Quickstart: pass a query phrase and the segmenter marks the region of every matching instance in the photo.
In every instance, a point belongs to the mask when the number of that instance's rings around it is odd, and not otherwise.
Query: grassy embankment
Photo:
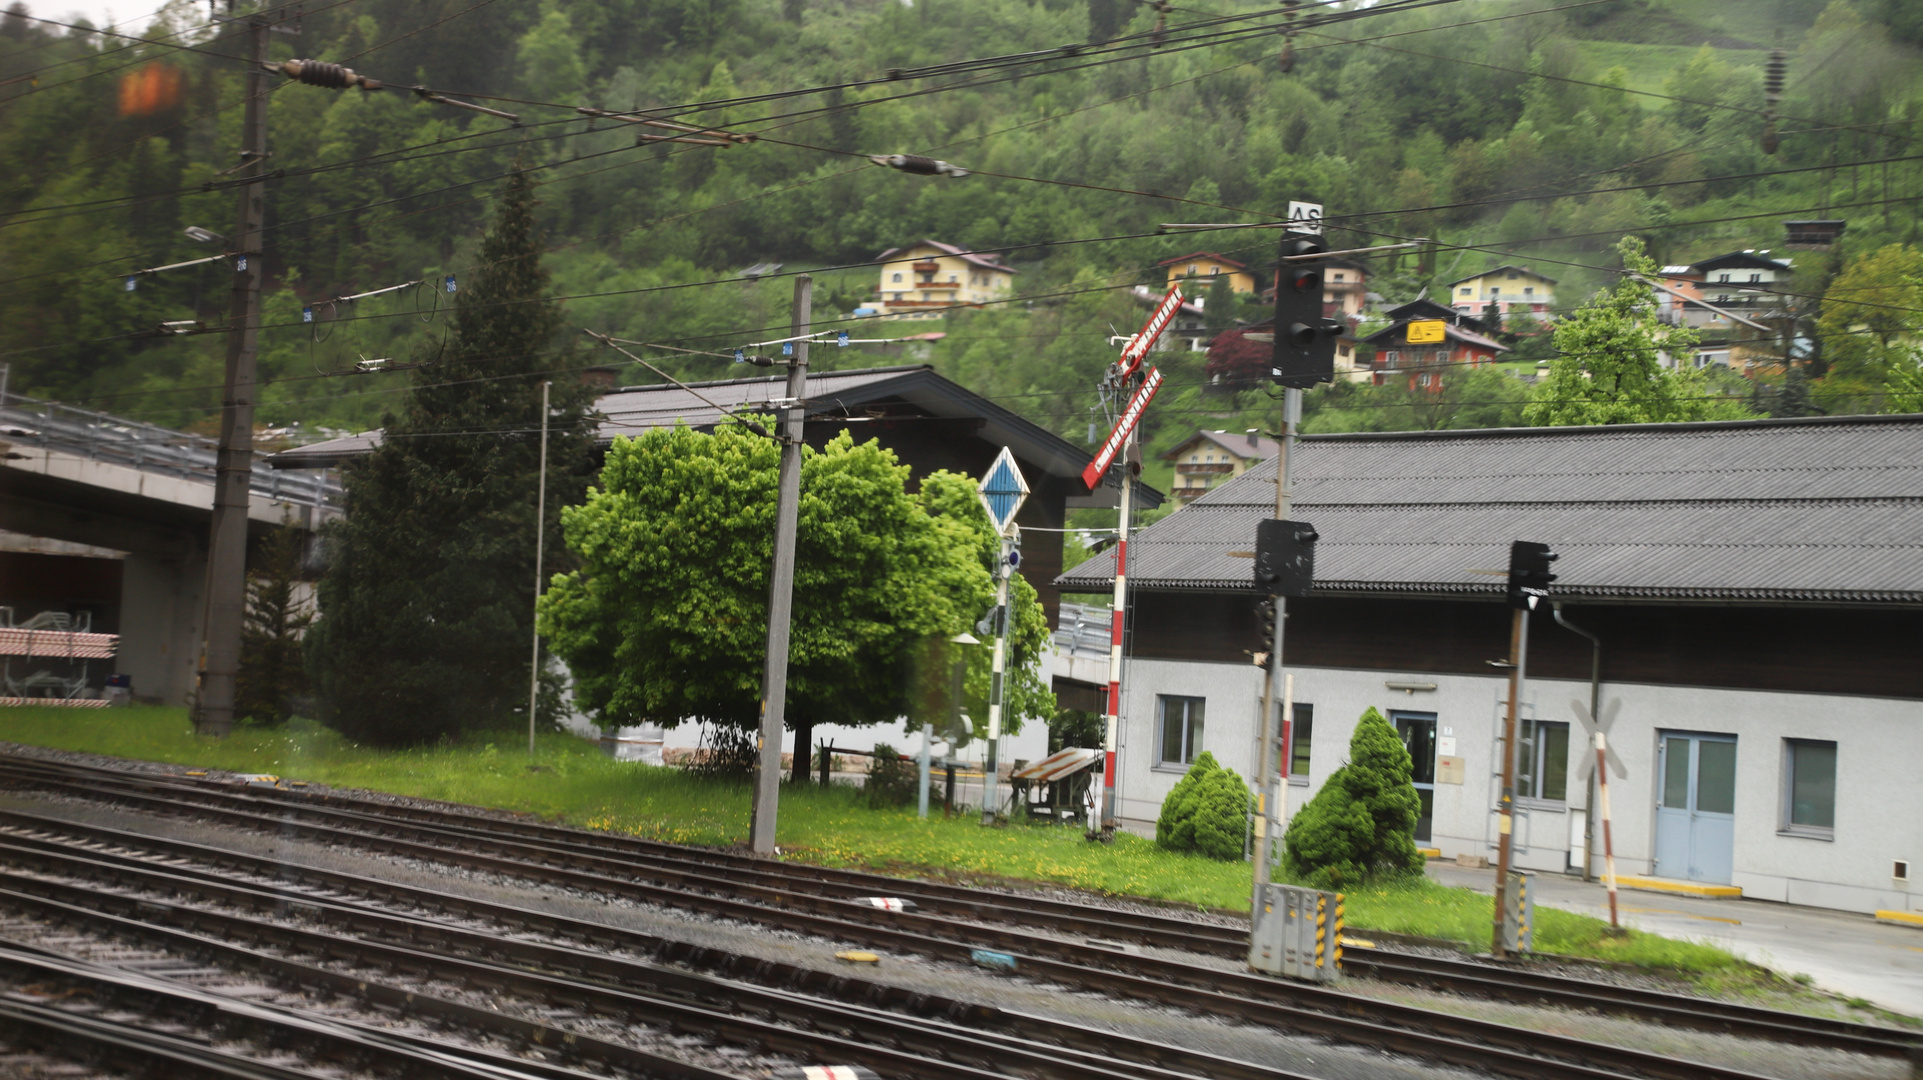
[[[0,740],[196,767],[267,773],[340,787],[355,787],[524,812],[567,823],[689,844],[738,844],[748,832],[748,788],[689,777],[676,770],[613,762],[588,743],[569,736],[544,736],[532,761],[520,739],[508,732],[455,745],[396,751],[357,746],[318,726],[298,722],[278,731],[244,728],[224,741],[197,739],[180,709],[132,708],[93,711],[52,708],[0,709]],[[917,819],[911,811],[875,811],[859,802],[854,788],[784,787],[778,839],[786,859],[901,873],[933,873],[955,879],[1020,879],[1212,907],[1248,909],[1250,867],[1164,851],[1151,842],[1125,834],[1110,845],[1089,844],[1078,830],[1044,826],[985,830],[969,819]],[[1486,948],[1491,907],[1487,896],[1422,880],[1406,884],[1352,890],[1345,895],[1348,921],[1355,930],[1417,934]],[[1552,909],[1538,909],[1538,949],[1713,976],[1734,974],[1745,965],[1719,948],[1634,932],[1612,939],[1597,919]]]

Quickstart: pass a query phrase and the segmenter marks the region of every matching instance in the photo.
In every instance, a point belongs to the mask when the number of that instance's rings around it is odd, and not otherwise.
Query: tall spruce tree
[[[562,315],[547,293],[531,183],[519,172],[510,180],[472,276],[462,282],[446,350],[437,363],[418,369],[399,416],[384,416],[385,439],[375,453],[346,472],[347,514],[327,535],[328,564],[319,588],[320,619],[309,635],[308,653],[325,721],[355,739],[387,744],[419,743],[482,727],[525,725],[532,612],[542,372],[567,367],[565,352],[556,355]],[[593,466],[588,387],[565,377],[556,380],[551,399],[546,552],[548,570],[566,569],[558,510],[580,499]]]

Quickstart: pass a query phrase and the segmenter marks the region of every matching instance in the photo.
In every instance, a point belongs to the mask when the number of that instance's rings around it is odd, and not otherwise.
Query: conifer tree
[[[1351,739],[1348,763],[1332,774],[1313,798],[1292,819],[1285,834],[1284,870],[1295,879],[1335,886],[1350,885],[1372,877],[1420,869],[1424,861],[1413,840],[1421,803],[1412,782],[1412,759],[1394,730],[1373,706],[1361,716]]]
[[[548,292],[529,179],[519,172],[511,178],[471,278],[463,280],[445,353],[436,363],[418,369],[399,415],[384,417],[384,441],[372,455],[346,472],[347,516],[327,534],[328,565],[320,587],[320,619],[309,637],[309,657],[326,722],[356,739],[388,744],[418,743],[481,727],[525,724],[534,576],[536,490],[542,373],[567,367],[565,350],[556,350],[562,319]],[[547,570],[565,569],[558,510],[580,498],[593,467],[588,388],[562,376],[552,390],[547,498]]]
[[[259,723],[278,724],[291,717],[294,700],[307,693],[308,683],[303,663],[301,638],[313,619],[312,605],[300,590],[303,549],[302,534],[286,522],[274,530],[261,545],[248,572],[246,613],[242,631],[235,714]]]

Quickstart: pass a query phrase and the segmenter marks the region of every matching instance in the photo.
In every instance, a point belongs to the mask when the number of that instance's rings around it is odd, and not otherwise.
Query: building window
[[[1567,795],[1569,744],[1569,727],[1568,723],[1525,719],[1521,723],[1517,792],[1519,796],[1550,801],[1566,801]]]
[[[1472,289],[1468,287],[1464,287],[1460,289],[1460,295],[1467,296],[1472,295]]]
[[[1720,283],[1726,283],[1730,281],[1730,275],[1727,273],[1720,273],[1716,280]]]
[[[901,283],[903,279],[903,274],[897,272],[892,275],[892,283]]]
[[[1752,273],[1749,278],[1750,283],[1760,283],[1762,279],[1760,273]]]
[[[1492,286],[1489,291],[1490,298],[1493,299],[1500,294],[1500,286]]]
[[[1158,764],[1168,766],[1188,766],[1202,749],[1205,698],[1157,695],[1158,721],[1160,728]]]
[[[1386,362],[1387,366],[1392,367],[1397,366],[1399,358],[1399,352],[1391,350],[1385,353]]]
[[[1192,277],[1198,275],[1198,266],[1191,264],[1187,270],[1187,275]]]
[[[1525,298],[1533,296],[1533,287],[1524,287],[1523,292]]]
[[[1836,742],[1791,739],[1785,741],[1785,832],[1828,839],[1833,837],[1836,782]]]
[[[1211,265],[1209,273],[1212,278],[1220,274],[1220,268],[1217,266]]]
[[[1309,773],[1313,732],[1313,704],[1294,703],[1290,747],[1290,758],[1287,771],[1288,776],[1306,778]]]
[[[1424,387],[1431,385],[1431,375],[1425,373],[1418,376],[1418,384]]]

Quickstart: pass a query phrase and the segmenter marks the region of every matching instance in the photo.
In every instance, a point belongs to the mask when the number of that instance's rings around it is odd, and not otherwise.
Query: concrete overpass
[[[131,677],[138,698],[185,705],[194,689],[203,622],[207,543],[214,489],[215,440],[107,414],[82,410],[8,393],[0,401],[0,531],[10,535],[0,546],[0,606],[12,602],[23,617],[47,604],[61,605],[65,579],[89,568],[94,592],[103,591],[101,558],[120,563],[117,608],[108,618],[121,637],[116,670]],[[256,539],[285,520],[309,532],[341,513],[341,488],[331,474],[282,472],[255,465],[249,531]]]

